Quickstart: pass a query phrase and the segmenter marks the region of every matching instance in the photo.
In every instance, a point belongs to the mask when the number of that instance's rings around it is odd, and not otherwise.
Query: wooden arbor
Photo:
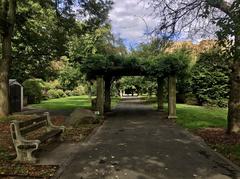
[[[99,111],[100,115],[103,116],[105,112],[107,112],[111,111],[111,95],[110,91],[111,87],[111,82],[112,76],[101,75],[97,75],[97,111]],[[171,119],[177,118],[176,111],[176,75],[169,75],[168,78],[168,118]],[[158,109],[159,111],[163,111],[164,96],[164,78],[158,78],[157,81],[158,86],[157,91],[157,99]],[[124,76],[128,75],[130,74],[124,74],[126,75]]]
[[[156,78],[158,86],[157,91],[157,96],[158,110],[163,112],[164,86],[164,82],[167,77],[168,81],[168,118],[176,118],[176,81],[178,75],[184,75],[184,71],[188,68],[187,57],[188,56],[180,54],[174,55],[169,54],[161,56],[157,59],[149,60],[136,59],[135,57],[128,57],[130,58],[115,56],[106,56],[98,55],[87,58],[83,63],[82,71],[86,73],[88,78],[97,80],[97,96],[96,107],[102,117],[106,111],[107,112],[111,110],[111,94],[110,90],[112,81],[113,81],[114,77],[131,76],[151,76]]]

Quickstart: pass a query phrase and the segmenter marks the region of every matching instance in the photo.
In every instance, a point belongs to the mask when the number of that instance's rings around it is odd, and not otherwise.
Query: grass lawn
[[[227,112],[228,112],[227,108],[210,107],[181,104],[177,104],[177,117],[176,122],[185,128],[192,130],[196,130],[204,128],[225,128],[227,125]],[[147,102],[152,103],[153,103],[155,109],[158,106],[152,98]],[[164,109],[167,113],[168,108],[166,102],[164,105]]]
[[[177,118],[176,122],[182,126],[189,129],[198,129],[203,128],[216,127],[225,128],[227,124],[227,109],[225,108],[207,107],[197,106],[182,104],[177,104],[177,114],[178,118]]]
[[[54,110],[73,110],[77,108],[91,109],[91,99],[86,95],[83,96],[74,96],[62,98],[46,100],[47,101],[43,101],[39,104],[35,104],[31,105],[31,107],[36,108]],[[112,98],[112,107],[115,107],[119,101],[121,99],[117,98]]]

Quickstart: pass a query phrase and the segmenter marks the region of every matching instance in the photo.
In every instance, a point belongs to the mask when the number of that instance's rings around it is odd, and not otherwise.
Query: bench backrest
[[[29,133],[30,132],[34,131],[47,125],[47,117],[45,116],[41,116],[30,120],[21,122],[19,124],[20,133],[23,135],[25,135]]]
[[[17,139],[15,138],[20,135],[23,136],[24,136],[29,133],[37,130],[48,125],[48,114],[44,114],[44,115],[37,117],[34,118],[30,120],[24,121],[12,121],[11,126],[11,131],[13,139]],[[15,134],[18,133],[17,135]]]

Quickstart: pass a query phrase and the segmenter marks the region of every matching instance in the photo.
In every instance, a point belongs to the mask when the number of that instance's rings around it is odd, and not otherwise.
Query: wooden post
[[[158,86],[157,87],[157,97],[158,111],[163,112],[164,108],[163,103],[164,105],[164,94],[163,96],[164,92],[164,79],[158,78],[157,81]]]
[[[105,99],[104,108],[104,112],[108,112],[111,111],[111,77],[105,77]]]
[[[103,76],[97,76],[97,109],[99,112],[100,116],[103,116],[104,114],[104,81]]]
[[[176,75],[170,75],[168,81],[168,92],[169,90],[168,99],[168,118],[171,119],[175,119],[177,118],[176,113]]]

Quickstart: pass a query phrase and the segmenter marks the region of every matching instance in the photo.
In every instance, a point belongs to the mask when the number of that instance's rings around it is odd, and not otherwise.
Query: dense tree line
[[[1,21],[0,25],[1,35],[0,47],[1,51],[0,68],[0,116],[8,114],[8,78],[14,78],[21,82],[31,78],[38,78],[47,81],[53,81],[57,79],[61,85],[61,90],[71,90],[77,86],[79,81],[83,78],[83,74],[81,74],[79,64],[83,58],[96,53],[101,54],[125,54],[126,50],[121,39],[113,36],[111,32],[111,27],[108,23],[108,13],[112,6],[112,0],[106,0],[101,1],[95,0],[72,1],[72,0],[65,1],[59,0],[32,0],[26,1],[6,0],[0,1],[0,17]],[[56,68],[57,64],[61,66],[60,69]]]

